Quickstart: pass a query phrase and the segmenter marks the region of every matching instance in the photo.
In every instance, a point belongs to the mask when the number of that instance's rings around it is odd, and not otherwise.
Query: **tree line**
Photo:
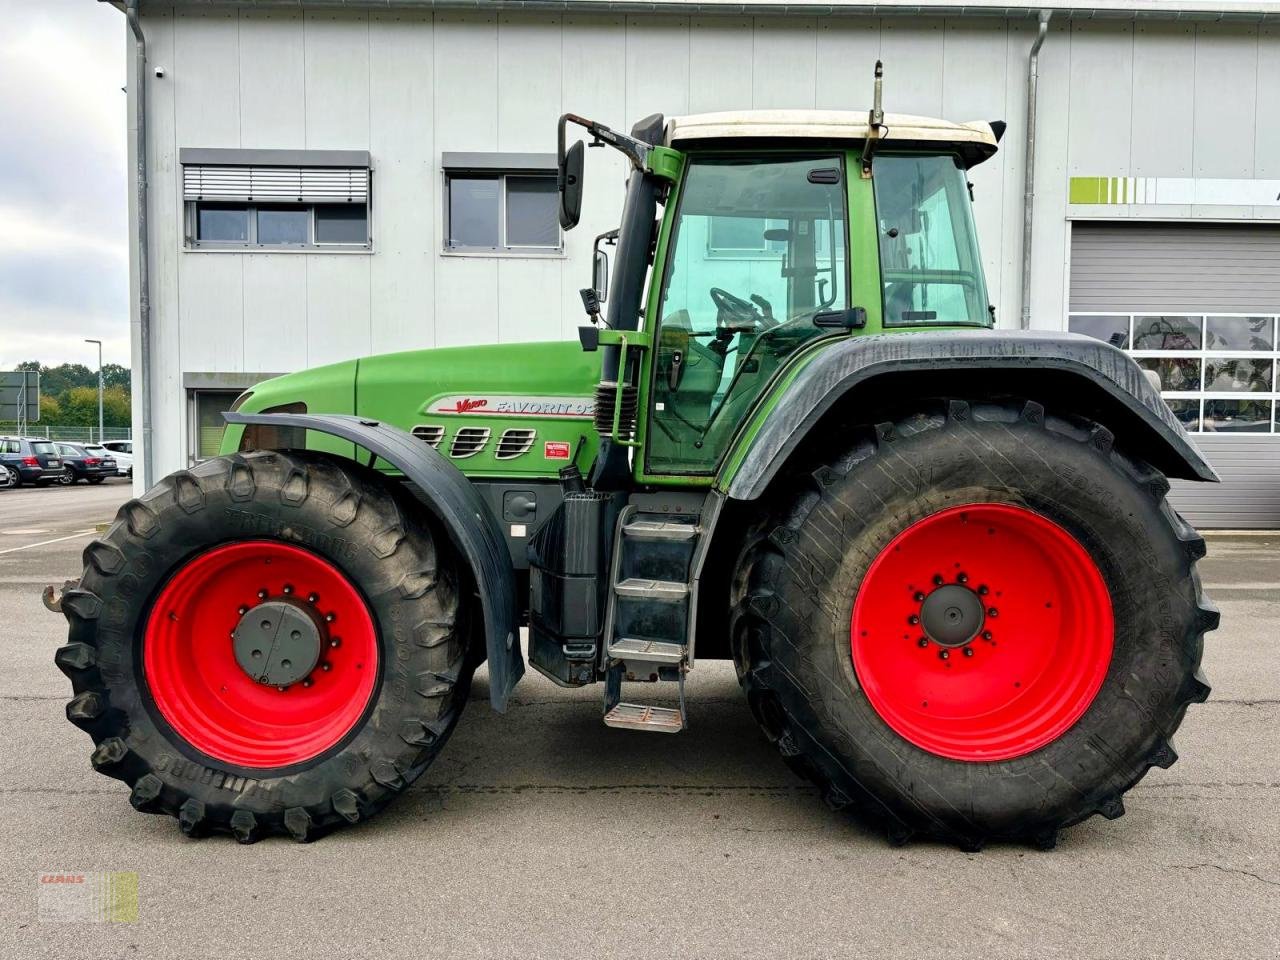
[[[96,426],[98,422],[98,387],[97,371],[79,363],[64,363],[50,368],[35,360],[18,363],[14,370],[39,372],[40,376],[40,424],[45,425],[72,426]],[[127,427],[131,425],[130,369],[117,364],[103,364],[103,419],[105,427]]]

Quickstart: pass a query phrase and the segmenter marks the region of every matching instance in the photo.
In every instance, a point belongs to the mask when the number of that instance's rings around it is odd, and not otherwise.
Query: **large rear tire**
[[[105,536],[87,547],[81,584],[62,600],[71,638],[55,657],[76,691],[66,716],[94,738],[93,768],[130,785],[136,809],[175,816],[187,835],[226,831],[245,843],[276,833],[303,841],[374,815],[423,772],[445,743],[465,703],[471,676],[462,569],[445,536],[410,497],[370,469],[319,453],[267,451],[214,459],[166,478],[142,497],[124,504]]]
[[[1169,767],[1177,758],[1170,740],[1190,703],[1203,701],[1210,691],[1199,670],[1204,632],[1217,626],[1218,613],[1202,594],[1194,564],[1205,552],[1204,541],[1164,502],[1169,483],[1157,471],[1115,449],[1107,429],[1081,419],[1047,416],[1038,404],[1021,401],[975,405],[952,400],[862,431],[851,449],[779,495],[773,516],[745,550],[736,583],[732,637],[738,672],[758,721],[794,769],[819,784],[829,805],[853,809],[884,827],[895,843],[920,834],[974,850],[989,840],[1016,840],[1052,847],[1059,830],[1098,813],[1113,819],[1123,813],[1122,797],[1152,766]]]

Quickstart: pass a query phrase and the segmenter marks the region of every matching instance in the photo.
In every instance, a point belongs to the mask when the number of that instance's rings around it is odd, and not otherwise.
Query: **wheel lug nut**
[[[981,635],[983,639],[988,641],[992,639],[992,635],[991,631],[983,631]]]
[[[917,642],[919,647],[924,648],[928,647],[929,641],[927,637],[921,636]]]
[[[998,611],[995,607],[990,607],[987,612],[990,617],[994,618],[998,616]]]
[[[985,585],[980,585],[977,590],[979,595],[987,595],[989,592],[989,588]]]
[[[242,616],[248,612],[249,607],[245,605],[241,605],[238,609],[238,613]]]
[[[914,599],[918,602],[922,602],[926,599],[925,594],[922,592],[917,591],[914,595]]]
[[[968,657],[972,657],[974,655],[973,650],[971,647],[966,646],[964,649],[964,656]]]
[[[918,615],[913,615],[909,616],[907,621],[909,625],[915,625],[919,623],[920,619]]]
[[[268,595],[268,592],[264,587],[257,592],[258,599],[266,599]]]
[[[330,640],[329,645],[332,648],[337,648],[341,646],[341,641],[339,637],[335,637]]]
[[[321,669],[326,672],[331,671],[332,667],[330,663],[326,661],[321,664]]]
[[[940,586],[945,582],[943,576],[940,574],[935,574],[933,577],[933,584]]]
[[[277,688],[278,691],[283,692],[287,690],[287,685],[278,685]]]
[[[308,602],[313,604],[318,601],[318,594],[313,592],[309,594],[307,598]]]
[[[294,589],[292,585],[286,583],[283,588],[283,593],[287,595],[292,594]]]
[[[336,619],[336,615],[331,612],[325,615],[325,622],[332,622]]]
[[[302,681],[303,688],[308,688],[313,685],[313,681],[309,676]]]
[[[939,652],[939,658],[943,660],[949,659],[949,651],[944,649]]]
[[[968,581],[968,577],[965,572],[958,573],[956,578],[957,582],[963,584]]]

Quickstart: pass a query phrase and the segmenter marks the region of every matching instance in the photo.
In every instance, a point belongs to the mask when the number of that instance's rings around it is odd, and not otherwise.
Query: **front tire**
[[[1202,596],[1194,567],[1205,543],[1163,500],[1169,484],[1160,473],[1113,448],[1111,434],[1093,422],[1048,416],[1035,402],[971,405],[953,400],[866,431],[846,455],[815,471],[807,488],[794,488],[743,558],[733,628],[735,659],[754,714],[793,768],[818,783],[832,806],[852,808],[886,828],[894,842],[922,834],[975,850],[988,840],[1019,840],[1052,847],[1059,830],[1097,813],[1113,819],[1123,813],[1122,796],[1153,766],[1169,767],[1177,758],[1170,740],[1190,703],[1204,701],[1209,689],[1199,671],[1203,634],[1217,625],[1218,613]]]
[[[445,537],[412,498],[370,469],[320,453],[267,451],[217,458],[171,476],[121,509],[106,536],[87,547],[81,585],[63,598],[71,639],[55,656],[75,691],[67,717],[94,738],[93,768],[130,785],[136,809],[176,816],[184,833],[228,832],[244,843],[277,833],[303,841],[374,815],[424,771],[446,742],[465,703],[471,675],[460,563]]]

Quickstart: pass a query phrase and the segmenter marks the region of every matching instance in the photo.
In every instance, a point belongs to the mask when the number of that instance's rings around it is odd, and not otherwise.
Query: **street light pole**
[[[102,341],[93,339],[86,338],[85,342],[97,344],[98,348],[98,429],[98,443],[101,444],[104,440],[103,397],[104,385],[103,374],[102,351]]]

